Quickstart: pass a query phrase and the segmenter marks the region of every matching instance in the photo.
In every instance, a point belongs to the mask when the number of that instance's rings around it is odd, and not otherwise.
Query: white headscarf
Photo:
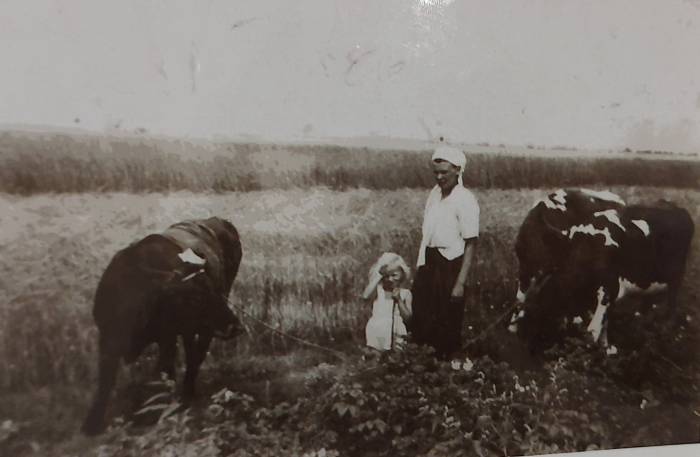
[[[362,294],[363,298],[368,298],[371,294],[378,286],[382,278],[381,270],[384,266],[388,269],[400,268],[404,273],[406,279],[410,277],[410,269],[402,257],[396,253],[386,252],[381,255],[380,257],[370,269],[367,286]]]
[[[461,186],[462,182],[462,177],[466,163],[466,158],[463,152],[456,148],[448,146],[438,146],[435,150],[432,156],[432,161],[443,160],[448,162],[455,166],[459,167],[458,177],[458,181]]]

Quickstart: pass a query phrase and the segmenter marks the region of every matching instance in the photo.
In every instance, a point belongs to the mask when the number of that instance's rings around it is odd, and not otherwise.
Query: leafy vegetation
[[[664,408],[658,400],[649,401],[650,392],[641,393],[621,384],[608,373],[616,371],[604,360],[596,361],[599,370],[583,372],[566,357],[549,357],[540,371],[515,372],[505,361],[498,363],[487,357],[450,363],[437,361],[428,349],[410,346],[401,351],[379,354],[367,350],[342,366],[323,364],[303,378],[303,391],[299,396],[267,406],[248,394],[223,388],[211,396],[208,404],[197,411],[176,410],[178,404],[171,400],[156,404],[154,409],[161,411],[153,427],[139,428],[122,422],[114,427],[99,450],[100,455],[124,456],[217,455],[248,456],[285,455],[310,456],[411,456],[434,455],[479,456],[527,455],[579,450],[593,450],[644,444],[650,426],[665,421],[688,421],[688,416],[678,417],[680,408]],[[595,349],[578,345],[557,350],[578,352],[576,360],[581,361],[600,357]],[[677,440],[679,431],[672,429],[652,436],[656,444]]]

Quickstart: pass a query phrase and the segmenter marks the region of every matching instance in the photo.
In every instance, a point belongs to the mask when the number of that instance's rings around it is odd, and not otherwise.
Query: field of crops
[[[281,331],[354,353],[362,346],[363,329],[370,312],[358,300],[370,264],[384,251],[397,251],[413,264],[419,241],[421,213],[429,182],[421,164],[424,157],[413,154],[395,171],[389,172],[394,155],[383,156],[380,168],[369,162],[353,162],[357,175],[344,170],[333,186],[318,171],[313,185],[304,186],[302,177],[291,178],[284,192],[273,185],[243,192],[229,192],[225,184],[215,193],[201,189],[138,193],[95,189],[89,180],[99,171],[114,172],[100,162],[93,171],[83,169],[78,160],[76,189],[85,192],[39,193],[43,187],[6,187],[0,198],[0,408],[0,450],[41,454],[61,443],[55,455],[98,446],[103,441],[79,441],[73,436],[88,404],[96,373],[96,331],[90,314],[92,297],[100,275],[113,253],[139,237],[182,219],[215,215],[229,218],[240,231],[244,250],[242,266],[233,288],[232,302]],[[700,314],[696,307],[700,281],[700,249],[695,241],[681,300],[682,327],[671,328],[673,338],[657,336],[653,316],[623,326],[625,335],[651,335],[657,342],[642,342],[640,349],[619,341],[623,354],[634,355],[634,363],[648,375],[645,382],[626,384],[620,379],[631,376],[629,365],[613,367],[622,374],[606,395],[633,395],[632,411],[639,413],[640,397],[657,409],[656,416],[646,408],[646,421],[628,425],[637,428],[658,422],[657,435],[634,438],[630,429],[621,441],[600,441],[596,447],[682,442],[700,423],[692,421],[692,409],[699,405],[697,345]],[[491,169],[511,170],[514,182],[521,173],[530,181],[545,181],[538,189],[498,189],[496,185],[480,185],[475,191],[481,206],[481,233],[470,298],[468,338],[501,313],[514,294],[516,261],[511,247],[518,227],[534,200],[552,188],[553,181],[587,183],[588,175],[606,164],[575,167],[566,162],[549,161],[550,170],[562,170],[542,178],[533,169],[498,167],[482,157],[474,175],[487,176]],[[212,389],[224,386],[234,391],[247,382],[253,395],[266,378],[300,371],[305,376],[327,357],[301,348],[250,323],[251,332],[236,344],[215,343],[200,382]],[[687,165],[689,178],[679,178],[678,186],[648,187],[665,170],[662,164],[648,160],[662,172],[641,177],[639,169],[619,174],[638,185],[605,186],[632,203],[667,198],[687,208],[700,226],[700,193],[686,184],[697,177],[697,169]],[[518,363],[506,352],[513,343],[500,327],[488,341],[474,349],[474,357],[488,375],[501,376]],[[120,379],[115,411],[128,410],[127,380],[147,376],[138,369]],[[21,162],[17,169],[34,179],[49,179],[48,172]],[[153,179],[152,188],[161,188],[159,164],[144,168]],[[327,171],[336,162],[305,158],[306,163]],[[590,365],[586,368],[566,372],[582,386]],[[581,442],[552,440],[563,450],[581,449]],[[596,423],[609,437],[625,424]],[[487,359],[509,361],[509,369],[488,365]],[[262,165],[254,169],[258,183],[269,169]],[[639,367],[641,349],[647,349],[648,365]],[[553,450],[538,442],[523,450]],[[604,397],[595,397],[596,412],[605,408]],[[292,176],[279,167],[273,180],[279,185],[279,176]],[[122,191],[145,190],[148,177],[143,183]],[[183,174],[183,188],[195,182]],[[263,443],[257,452],[239,455],[265,455]],[[411,186],[396,186],[403,175]],[[667,418],[682,417],[683,426]],[[342,445],[342,436],[327,442]],[[59,166],[55,176],[69,173]],[[269,382],[265,405],[270,408]],[[490,401],[482,392],[483,408]],[[582,354],[571,366],[587,358]],[[353,365],[335,371],[352,371]]]
[[[160,139],[25,134],[5,132],[0,134],[0,191],[24,195],[47,192],[101,192],[112,191],[141,192],[185,190],[200,192],[250,191],[322,186],[337,190],[360,188],[380,190],[410,188],[423,189],[433,184],[427,164],[430,153],[428,149],[396,150],[326,145],[281,145],[273,144],[190,142]],[[471,148],[464,181],[468,187],[488,189],[538,188],[583,185],[595,186],[636,185],[682,188],[697,188],[700,183],[700,160],[695,156],[676,156],[648,151],[596,154],[578,152],[483,145]]]

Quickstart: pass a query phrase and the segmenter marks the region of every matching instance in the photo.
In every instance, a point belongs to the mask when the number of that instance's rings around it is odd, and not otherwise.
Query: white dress
[[[402,319],[397,305],[395,305],[391,297],[387,297],[385,292],[380,285],[377,289],[376,299],[373,303],[372,315],[366,326],[366,345],[382,351],[392,349],[392,341],[395,347],[397,342],[402,341],[407,334],[407,329]],[[401,300],[405,302],[409,299],[411,293],[410,290],[401,288],[400,291]],[[393,339],[392,336],[392,325],[393,327]]]

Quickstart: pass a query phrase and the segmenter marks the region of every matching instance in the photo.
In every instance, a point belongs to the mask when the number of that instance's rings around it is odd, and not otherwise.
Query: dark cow
[[[93,316],[99,330],[99,382],[93,403],[81,430],[87,434],[98,434],[104,429],[105,412],[121,359],[128,363],[133,362],[150,343],[157,343],[159,347],[158,368],[172,379],[175,375],[175,363],[177,336],[182,336],[186,359],[186,369],[183,384],[183,398],[188,399],[194,395],[195,381],[200,366],[206,356],[212,337],[231,338],[239,329],[239,322],[227,304],[227,298],[238,271],[242,255],[241,245],[237,231],[231,222],[213,217],[208,219],[181,222],[170,227],[163,233],[149,235],[116,253],[103,274],[97,288],[94,301]]]
[[[517,297],[522,306],[512,317],[509,329],[520,334],[528,341],[532,350],[536,351],[552,343],[558,328],[564,319],[580,324],[592,311],[592,316],[586,328],[593,340],[607,347],[607,309],[616,301],[629,294],[667,292],[669,310],[673,309],[685,268],[686,260],[695,227],[687,211],[668,202],[661,201],[651,206],[627,206],[620,197],[611,193],[579,189],[575,190],[559,190],[536,203],[523,222],[516,241],[516,252],[519,262],[519,287]]]

